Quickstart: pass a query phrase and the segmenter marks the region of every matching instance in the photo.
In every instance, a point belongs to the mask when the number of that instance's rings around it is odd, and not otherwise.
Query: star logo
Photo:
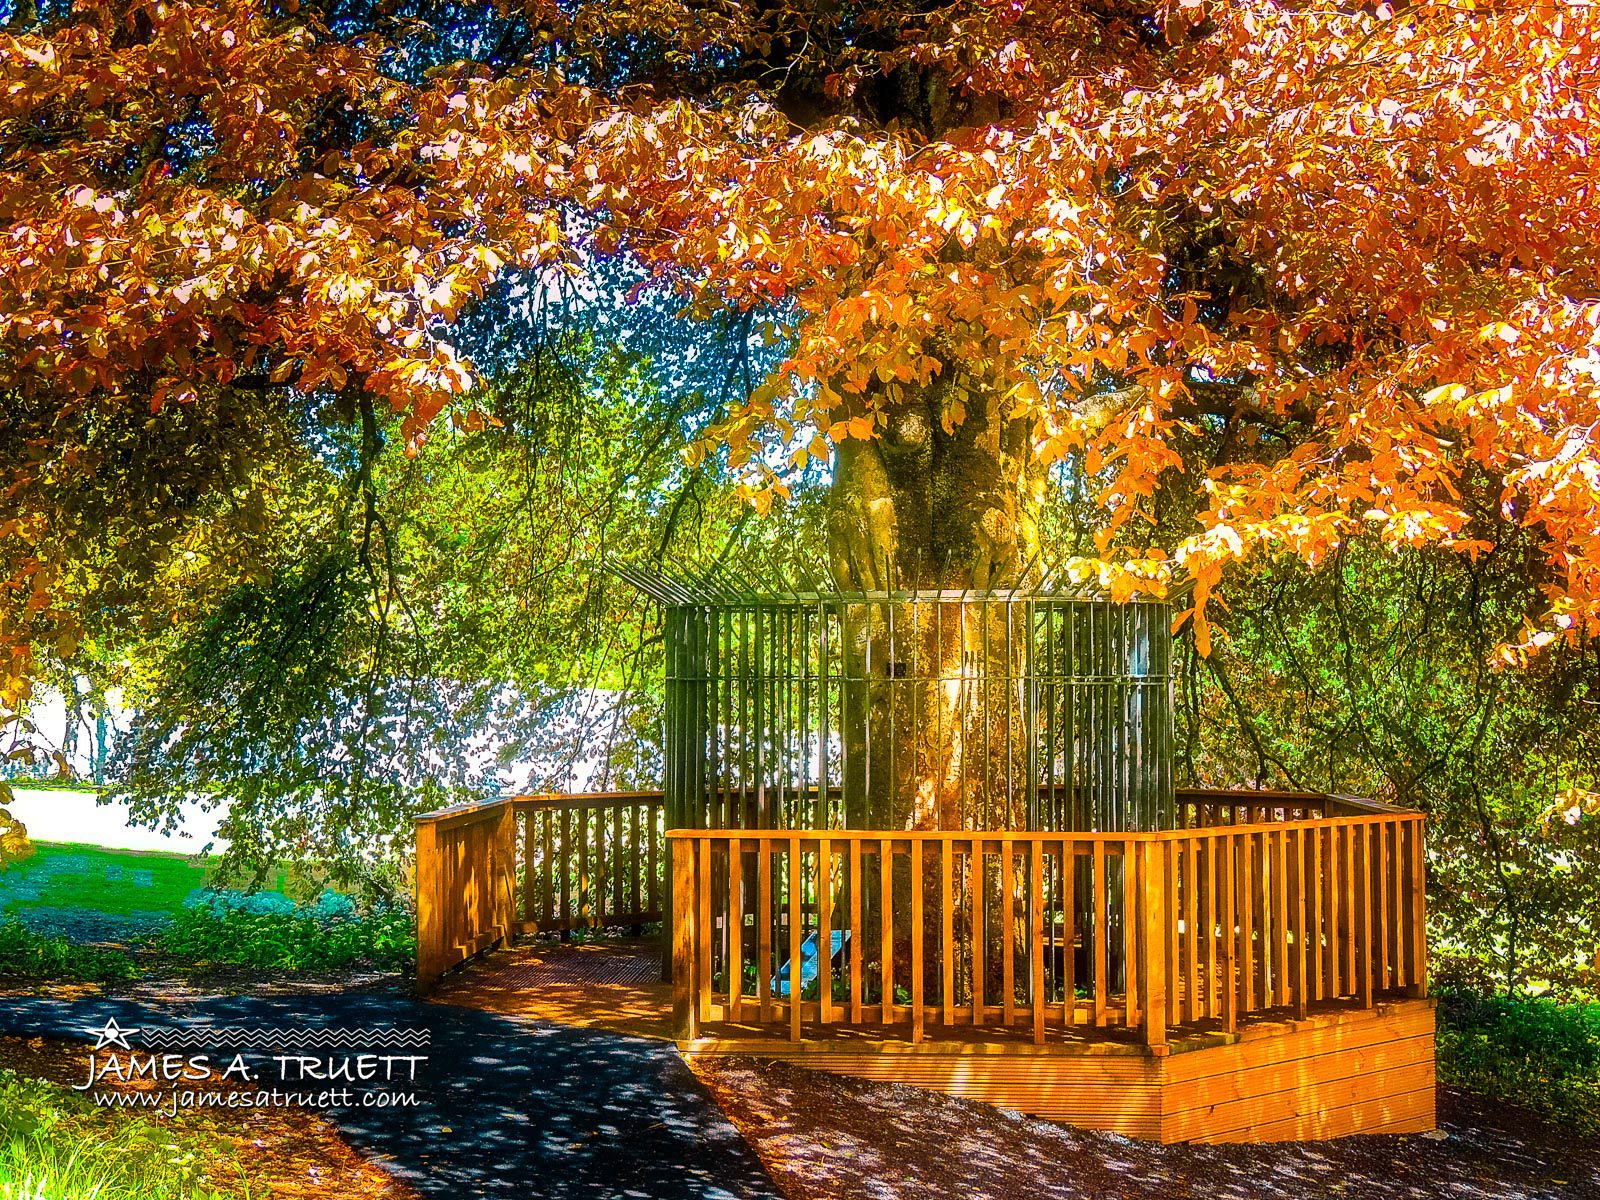
[[[96,1037],[95,1050],[99,1050],[107,1046],[132,1051],[127,1039],[130,1034],[138,1034],[138,1029],[122,1029],[114,1018],[110,1018],[102,1029],[88,1031]]]

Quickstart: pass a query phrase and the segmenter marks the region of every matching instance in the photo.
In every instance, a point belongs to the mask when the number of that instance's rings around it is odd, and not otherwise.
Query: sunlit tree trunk
[[[1001,623],[979,621],[976,608],[948,599],[938,602],[852,605],[846,619],[845,786],[851,824],[896,828],[1020,827],[1023,790],[1013,741],[1022,734],[1015,702],[1001,681],[1015,672],[1016,640]],[[839,445],[829,506],[830,565],[836,586],[848,593],[987,591],[1025,583],[1037,554],[1037,525],[1044,475],[1032,452],[1030,423],[1007,418],[996,395],[969,397],[964,420],[947,430],[940,421],[948,400],[938,379],[913,399],[890,409],[889,426],[871,441],[849,440]]]

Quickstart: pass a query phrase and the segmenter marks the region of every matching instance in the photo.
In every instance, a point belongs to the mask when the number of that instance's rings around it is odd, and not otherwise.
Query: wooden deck
[[[1163,1054],[1156,1054],[1129,1030],[1088,1027],[1056,1030],[1039,1046],[1025,1028],[1001,1038],[992,1030],[933,1025],[916,1044],[891,1029],[829,1028],[795,1042],[757,1026],[711,1025],[698,1040],[677,1042],[687,1061],[753,1056],[866,1079],[913,1085],[1084,1127],[1170,1143],[1317,1139],[1360,1133],[1413,1133],[1434,1128],[1434,1014],[1431,1000],[1399,998],[1365,1009],[1353,1001],[1320,1003],[1303,1019],[1288,1010],[1254,1013],[1232,1034],[1204,1027],[1174,1031]],[[659,982],[660,954],[654,942],[638,940],[572,944],[529,942],[493,953],[450,977],[433,993],[433,999],[542,1021],[671,1040],[671,986]]]
[[[1092,1128],[1168,1142],[1323,1138],[1359,1132],[1420,1132],[1434,1127],[1434,1014],[1428,995],[1423,815],[1340,797],[1194,792],[1178,829],[1136,834],[1025,831],[665,830],[650,794],[506,800],[418,819],[419,986],[442,1000],[543,1020],[674,1040],[690,1061],[741,1054],[937,1090]],[[671,953],[672,985],[660,984],[661,942],[517,941],[533,933],[638,929],[661,918]]]
[[[679,1045],[689,1060],[734,1056],[765,1058],[872,1080],[908,1084],[1080,1126],[1169,1143],[1302,1140],[1378,1132],[1422,1132],[1434,1128],[1434,1015],[1432,1001],[1403,999],[1369,1009],[1334,1004],[1300,1019],[1259,1013],[1233,1035],[1202,1031],[1174,1037],[1159,1057],[1139,1042],[1084,1031],[1036,1045],[1028,1038],[999,1042],[985,1031],[958,1028],[933,1032],[921,1042],[869,1037],[848,1029],[794,1043],[778,1037],[741,1036],[738,1032]]]

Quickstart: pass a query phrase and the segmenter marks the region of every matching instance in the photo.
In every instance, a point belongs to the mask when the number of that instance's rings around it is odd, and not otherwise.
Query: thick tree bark
[[[846,616],[845,779],[848,818],[853,826],[936,829],[1022,827],[1024,781],[1019,775],[1020,697],[1002,681],[1015,674],[1017,644],[1003,623],[980,619],[977,607],[953,598],[854,603]],[[838,449],[828,515],[830,564],[835,583],[845,593],[985,592],[1024,584],[1037,558],[1037,523],[1045,474],[1032,453],[1032,423],[1008,417],[998,395],[969,397],[965,419],[948,431],[941,426],[945,384],[938,378],[929,388],[888,410],[888,426],[873,441],[846,440]]]

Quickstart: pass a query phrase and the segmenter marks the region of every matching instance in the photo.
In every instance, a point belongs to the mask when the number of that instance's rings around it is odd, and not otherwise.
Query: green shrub
[[[0,975],[19,976],[26,979],[66,982],[111,982],[130,979],[137,975],[137,968],[129,956],[121,952],[77,945],[61,937],[44,937],[13,919],[0,922]]]
[[[292,913],[254,912],[238,909],[224,911],[202,905],[179,913],[172,927],[162,934],[159,944],[166,951],[198,963],[239,965],[266,970],[322,970],[364,963],[382,967],[399,967],[414,961],[417,946],[411,915],[399,910],[381,910],[365,916],[326,917],[313,910],[298,910]]]
[[[1561,1003],[1548,997],[1492,997],[1462,992],[1445,994],[1439,1003],[1438,1062],[1442,1081],[1464,1089],[1526,1107],[1580,1133],[1600,1133],[1600,1003]]]
[[[69,1090],[0,1068],[0,1200],[213,1200],[245,1194],[245,1190],[221,1190],[209,1176],[208,1163],[215,1167],[221,1149],[165,1125],[119,1110],[102,1110]]]

